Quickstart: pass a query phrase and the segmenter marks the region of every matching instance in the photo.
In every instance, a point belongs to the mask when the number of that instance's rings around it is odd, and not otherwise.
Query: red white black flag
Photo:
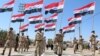
[[[63,31],[64,35],[66,33],[74,32],[75,30],[75,24],[71,24],[73,25],[69,25],[65,27],[63,27]]]
[[[46,23],[41,23],[36,25],[35,26],[35,31],[39,31],[37,30],[40,29],[44,30],[45,24]]]
[[[0,12],[5,12],[10,11],[8,12],[12,11],[14,6],[15,0],[10,0],[10,1],[4,4],[2,8],[0,8]]]
[[[57,12],[58,13],[62,13],[63,12],[64,4],[64,0],[62,0],[58,3]]]
[[[13,15],[11,21],[12,22],[23,22],[24,20],[24,18],[25,14],[15,14],[17,15]]]
[[[40,0],[37,2],[28,3],[24,5],[25,9],[24,14],[29,14],[37,12],[41,12],[42,10],[43,4],[43,0]]]
[[[42,23],[43,17],[41,13],[40,15],[34,16],[32,16],[28,18],[30,23],[31,24]]]
[[[28,29],[29,24],[24,24],[26,25],[22,25],[20,28],[20,31],[23,32],[27,31]]]
[[[48,23],[50,24],[46,24],[45,27],[45,31],[54,31],[56,27],[56,24],[54,23]]]
[[[79,16],[83,16],[89,14],[93,14],[95,9],[95,2],[91,2],[93,3],[90,3],[80,8],[74,10],[74,13],[75,17]]]
[[[58,17],[58,15],[59,14],[55,13],[53,15],[48,18],[45,19],[46,24],[47,23],[56,22]]]
[[[82,19],[82,16],[78,16],[75,18],[76,17],[72,17],[68,19],[69,25],[81,23]]]
[[[51,13],[52,14],[56,12],[57,12],[58,2],[54,2],[54,3],[49,4],[46,6],[45,7],[45,14]]]

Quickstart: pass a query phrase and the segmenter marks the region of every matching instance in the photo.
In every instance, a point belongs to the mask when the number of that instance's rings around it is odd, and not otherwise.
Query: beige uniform
[[[76,52],[78,48],[77,49],[78,45],[76,38],[75,40],[74,38],[73,42],[74,54]]]
[[[96,43],[97,45],[96,39],[96,35],[94,34],[92,34],[90,38],[91,48],[91,49],[94,53],[96,49]]]
[[[79,51],[82,51],[83,49],[83,40],[84,39],[80,38],[79,37],[78,46]]]
[[[21,36],[19,39],[19,50],[18,51],[22,50],[20,51],[23,52],[24,51],[25,43],[25,36]]]
[[[11,51],[13,46],[14,46],[14,32],[13,31],[9,31],[8,33],[7,31],[7,40],[4,46],[4,49],[2,55],[4,55],[6,49],[9,45],[10,50],[9,48],[9,56],[11,55]]]
[[[41,55],[43,52],[43,33],[37,32],[36,36],[35,37],[35,45],[36,43],[35,47],[36,51],[35,49],[35,56],[41,56]]]
[[[54,40],[54,52],[57,53],[57,44],[58,46],[57,41],[57,35]]]
[[[61,34],[57,34],[57,45],[58,43],[57,50],[57,54],[60,54],[61,55],[63,50],[63,46],[62,42],[63,44],[63,39],[64,35],[60,33]]]

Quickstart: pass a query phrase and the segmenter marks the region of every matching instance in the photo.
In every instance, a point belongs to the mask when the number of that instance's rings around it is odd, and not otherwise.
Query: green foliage
[[[6,40],[7,31],[1,30],[0,31],[0,40]]]

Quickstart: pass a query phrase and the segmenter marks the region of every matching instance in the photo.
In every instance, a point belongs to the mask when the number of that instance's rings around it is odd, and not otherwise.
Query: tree
[[[0,30],[0,46],[3,46],[6,40],[7,31],[3,30]]]

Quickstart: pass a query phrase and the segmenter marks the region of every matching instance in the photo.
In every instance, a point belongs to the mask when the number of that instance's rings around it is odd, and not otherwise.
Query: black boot
[[[1,55],[4,55],[5,51],[4,49],[2,54],[1,52]]]
[[[58,54],[58,56],[63,56],[60,54]]]

